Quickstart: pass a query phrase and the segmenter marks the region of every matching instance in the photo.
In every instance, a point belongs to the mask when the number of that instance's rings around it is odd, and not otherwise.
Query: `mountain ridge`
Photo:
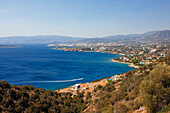
[[[168,35],[164,35],[165,34],[167,33],[170,34],[170,30],[163,30],[161,31],[154,31],[148,32],[141,34],[136,34],[122,35],[108,36],[100,38],[91,38],[79,40],[76,42],[74,43],[90,43],[88,42],[95,43],[109,42],[113,42],[120,43],[118,42],[125,43],[137,43],[144,42],[153,41],[151,42],[156,41],[154,42],[159,41],[165,41],[165,40],[162,39],[166,38],[166,41],[169,41],[170,41],[170,36]],[[159,37],[159,36],[163,36],[161,35],[165,36],[169,36],[168,37],[164,37],[164,38]]]
[[[68,41],[73,41],[83,39],[79,37],[59,36],[61,35],[37,35],[35,36],[18,36],[2,37],[0,39],[0,44],[21,44],[19,43],[23,44],[22,43],[26,44],[30,44],[39,43],[45,44],[53,42],[60,43]]]
[[[148,36],[141,37],[141,38],[137,40],[142,41],[170,41],[170,30],[166,30],[162,31],[159,31],[155,33]]]
[[[38,43],[47,44],[52,43],[56,44],[63,43],[106,43],[110,42],[121,43],[133,43],[150,42],[155,42],[170,41],[170,30],[156,30],[158,31],[154,31],[146,32],[141,34],[137,34],[119,35],[110,36],[100,37],[92,38],[74,37],[69,36],[51,35],[45,35],[27,36],[19,36],[1,37],[0,40],[0,44],[33,44]]]

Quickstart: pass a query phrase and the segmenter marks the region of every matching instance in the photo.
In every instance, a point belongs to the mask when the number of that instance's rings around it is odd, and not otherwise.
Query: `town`
[[[154,62],[156,62],[161,58],[165,57],[165,56],[170,54],[170,44],[169,42],[149,43],[146,42],[134,44],[128,44],[116,43],[112,42],[114,43],[85,43],[67,44],[50,44],[47,46],[54,46],[53,49],[68,51],[74,51],[95,52],[106,52],[112,54],[119,54],[123,56],[113,59],[113,61],[118,62],[126,63],[130,63],[136,66],[139,66],[148,65]]]

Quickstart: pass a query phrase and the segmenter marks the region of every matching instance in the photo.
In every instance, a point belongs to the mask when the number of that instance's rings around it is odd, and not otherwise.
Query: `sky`
[[[99,37],[115,35],[126,34],[130,34],[143,33],[149,31],[170,29],[170,0],[0,0],[0,37],[9,36],[21,36],[44,35],[59,35],[79,37],[89,37],[87,38],[95,37]]]

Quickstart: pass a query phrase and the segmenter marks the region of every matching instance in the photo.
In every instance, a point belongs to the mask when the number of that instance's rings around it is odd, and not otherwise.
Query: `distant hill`
[[[130,40],[134,40],[138,37],[136,35],[132,36],[126,35],[117,35],[115,36],[109,36],[101,38],[89,38],[76,41],[74,42],[79,43],[101,43],[116,42],[125,41],[125,42]]]
[[[141,41],[144,42],[153,41],[151,42],[164,41],[170,41],[170,30],[166,30],[162,31],[154,31],[148,32],[141,34],[136,34],[122,35],[110,36],[99,38],[88,38],[72,42],[75,43],[99,43],[114,42],[129,43],[140,43]]]
[[[22,43],[29,44],[33,44],[38,43],[47,44],[51,43],[55,44],[62,43],[106,43],[110,42],[123,43],[134,43],[147,42],[152,41],[150,42],[165,41],[170,41],[170,30],[164,30],[162,31],[154,31],[148,32],[141,34],[135,34],[123,35],[119,35],[103,37],[89,38],[74,37],[64,36],[52,35],[48,35],[42,36],[44,35],[34,36],[20,36],[2,37],[0,39],[0,44],[24,44]]]
[[[161,31],[155,32],[155,33],[148,36],[146,36],[136,39],[139,41],[155,41],[153,42],[162,41],[170,41],[170,30],[163,30],[165,31]]]
[[[40,35],[38,36],[17,36],[5,37],[1,37],[0,40],[0,44],[23,44],[21,43],[28,44],[43,43],[45,44],[53,42],[58,43],[70,41],[74,41],[82,39],[83,38],[75,37],[62,36],[54,35],[46,35],[42,36],[44,35]]]

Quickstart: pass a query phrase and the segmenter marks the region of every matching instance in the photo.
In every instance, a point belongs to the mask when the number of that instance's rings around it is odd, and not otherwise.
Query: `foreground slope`
[[[95,90],[91,93],[91,100],[89,100],[89,104],[87,110],[86,108],[86,112],[95,112],[110,113],[114,112],[115,113],[119,113],[146,112],[151,113],[160,112],[165,113],[169,111],[170,111],[170,87],[169,89],[170,83],[170,55],[163,60],[167,62],[161,62],[163,63],[149,65],[132,71],[125,74],[125,75],[122,79],[112,83],[110,83],[103,87],[99,86],[97,86]],[[93,100],[95,101],[90,101]]]

